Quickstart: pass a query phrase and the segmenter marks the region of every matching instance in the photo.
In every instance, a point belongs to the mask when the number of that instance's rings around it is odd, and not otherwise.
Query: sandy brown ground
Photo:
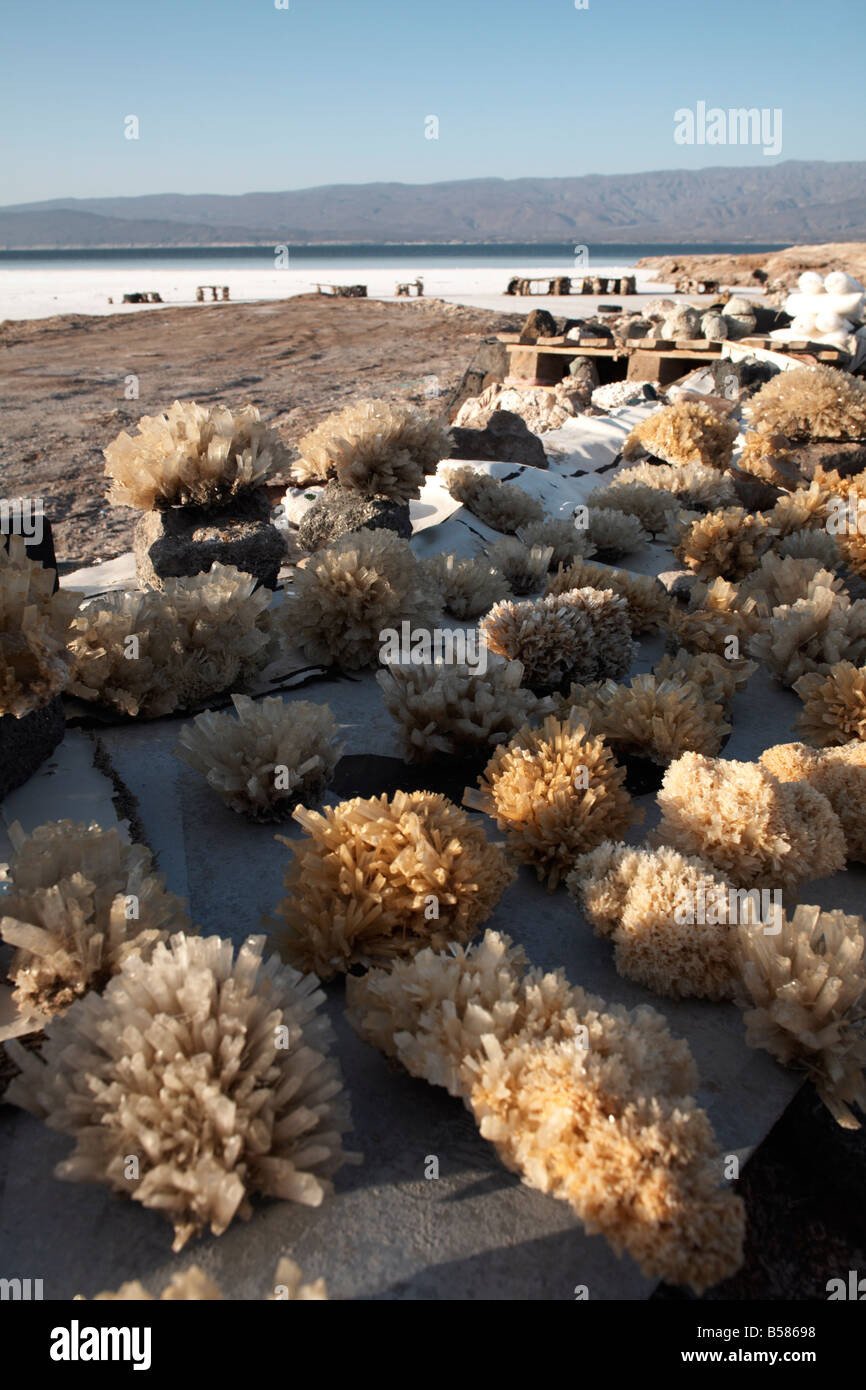
[[[755,288],[757,283],[751,275],[754,269],[767,271],[768,284],[778,283],[792,289],[801,272],[808,269],[818,270],[823,276],[832,270],[844,270],[866,284],[866,243],[856,242],[791,247],[775,253],[707,254],[644,257],[636,263],[640,268],[658,268],[660,282],[672,280],[679,274],[718,280],[723,284]]]
[[[521,324],[524,314],[507,315],[424,300],[395,305],[371,300],[336,300],[313,295],[247,305],[215,304],[103,317],[71,316],[0,324],[0,397],[4,401],[0,462],[0,497],[42,497],[54,530],[58,560],[74,566],[112,557],[131,547],[135,512],[106,504],[103,449],[123,428],[131,428],[141,415],[159,413],[178,397],[238,407],[253,402],[291,445],[328,413],[358,398],[374,396],[424,403],[426,377],[438,377],[441,404],[457,384],[481,337]],[[139,399],[125,399],[126,377],[138,377]]]

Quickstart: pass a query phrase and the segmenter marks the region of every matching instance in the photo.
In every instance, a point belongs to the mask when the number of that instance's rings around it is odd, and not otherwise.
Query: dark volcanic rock
[[[836,470],[844,477],[852,476],[866,470],[866,442],[858,441],[814,441],[807,443],[789,445],[790,454],[806,478],[811,479],[819,465],[828,471]]]
[[[541,440],[531,431],[521,417],[510,411],[498,410],[492,413],[485,429],[478,429],[452,426],[450,434],[453,444],[450,458],[523,463],[540,468],[547,468],[547,460]]]
[[[65,725],[62,697],[58,695],[47,704],[18,719],[11,715],[0,716],[0,802],[9,793],[25,783],[50,755],[64,737]]]
[[[397,502],[386,496],[365,494],[345,488],[332,479],[304,516],[299,526],[298,541],[305,550],[314,551],[340,536],[362,529],[389,529],[407,540],[412,534],[409,504]]]
[[[173,507],[144,513],[136,525],[134,541],[137,574],[140,584],[161,590],[165,579],[191,576],[209,571],[214,562],[232,566],[252,575],[268,588],[276,588],[279,569],[286,555],[286,541],[270,520],[270,507],[266,494],[253,492],[233,500],[232,505],[221,508]]]
[[[557,336],[557,327],[555,317],[545,309],[535,309],[529,312],[521,330],[521,341],[533,342],[539,337]]]

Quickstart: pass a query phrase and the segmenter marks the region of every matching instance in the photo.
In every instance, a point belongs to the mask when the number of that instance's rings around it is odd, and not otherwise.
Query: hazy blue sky
[[[582,11],[570,0],[293,0],[281,10],[270,0],[6,0],[0,32],[0,204],[70,196],[128,195],[164,191],[236,193],[377,180],[420,182],[480,176],[571,175],[727,164],[769,164],[760,146],[678,145],[673,139],[675,109],[707,106],[782,108],[782,159],[858,159],[866,156],[863,77],[866,66],[865,0],[665,0],[592,0]],[[124,139],[124,117],[139,116],[140,139]],[[425,139],[425,117],[439,119],[439,139]]]

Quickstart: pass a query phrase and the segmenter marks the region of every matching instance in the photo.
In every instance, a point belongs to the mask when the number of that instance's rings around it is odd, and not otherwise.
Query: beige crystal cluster
[[[339,1069],[331,1054],[333,1030],[320,1008],[325,998],[314,976],[303,976],[273,957],[263,960],[264,937],[249,937],[236,953],[230,940],[179,934],[156,946],[149,962],[133,954],[101,994],[89,993],[48,1026],[41,1057],[9,1041],[5,1047],[21,1070],[6,1092],[6,1098],[74,1140],[72,1154],[55,1169],[61,1179],[98,1182],[164,1215],[173,1224],[175,1252],[206,1227],[219,1236],[236,1217],[250,1217],[253,1193],[318,1206],[332,1187],[331,1178],[347,1159],[341,1140],[350,1120]]]
[[[126,1281],[117,1291],[105,1291],[94,1295],[94,1301],[225,1301],[224,1296],[217,1284],[196,1264],[181,1273],[175,1274],[157,1298],[148,1292],[139,1280]],[[322,1278],[305,1285],[300,1267],[288,1257],[282,1257],[278,1263],[273,1282],[273,1289],[265,1301],[328,1301],[326,1281]]]
[[[28,558],[24,538],[11,534],[8,549],[0,543],[0,714],[21,718],[48,703],[65,688],[69,680],[69,658],[66,648],[68,632],[79,603],[78,596],[59,590],[54,592],[55,573]]]
[[[638,517],[621,510],[605,506],[589,506],[588,511],[588,534],[593,551],[605,559],[618,559],[639,549],[649,538]]]
[[[820,749],[800,743],[772,746],[761,755],[760,763],[782,781],[806,781],[827,798],[840,820],[844,832],[848,859],[866,863],[866,742],[856,739],[850,742]]]
[[[17,822],[8,829],[14,853],[7,870],[6,892],[0,898],[0,936],[15,952],[8,974],[15,986],[13,998],[23,1012],[49,1017],[61,1014],[89,990],[101,991],[132,954],[148,959],[156,945],[172,932],[192,930],[183,902],[164,888],[164,877],[156,873],[151,853],[143,846],[124,843],[116,829],[103,830],[95,822],[88,825],[64,821],[43,824],[26,836]]]
[[[105,474],[112,479],[108,499],[113,505],[126,505],[145,511],[160,507],[195,504],[212,505],[231,500],[237,493],[262,486],[273,473],[288,466],[288,453],[274,428],[262,422],[258,409],[250,405],[234,412],[223,406],[200,406],[193,402],[176,401],[163,415],[141,417],[134,436],[123,430],[105,450]]]
[[[544,520],[543,505],[517,484],[498,480],[467,465],[454,465],[448,469],[444,480],[451,495],[489,527],[506,534],[513,534],[529,524]]]
[[[543,587],[553,554],[553,548],[548,545],[529,545],[514,537],[506,536],[486,547],[486,558],[504,577],[511,593],[519,596],[532,593]]]
[[[684,527],[673,554],[701,578],[708,581],[720,576],[729,581],[740,580],[755,570],[772,537],[769,522],[760,514],[752,514],[737,506],[711,512],[690,522]]]
[[[649,481],[640,470],[645,469],[651,476],[659,473],[662,467],[645,464],[619,472],[610,483],[593,489],[587,500],[589,510],[600,509],[618,512],[628,517],[646,532],[654,536],[666,531],[679,510],[679,502],[670,490],[664,490],[660,479]],[[668,473],[677,473],[677,469],[668,469]]]
[[[724,737],[732,731],[721,705],[709,702],[697,685],[683,677],[668,679],[650,674],[638,674],[627,683],[610,681],[572,685],[567,695],[559,699],[559,714],[566,717],[573,710],[590,732],[602,735],[617,757],[633,755],[647,758],[664,766],[688,750],[714,756],[719,753]]]
[[[561,970],[546,974],[528,966],[523,952],[506,938],[488,930],[479,946],[436,954],[431,948],[387,971],[375,970],[346,982],[350,1020],[361,1037],[397,1060],[411,1073],[460,1096],[505,1165],[531,1187],[567,1201],[589,1234],[603,1234],[617,1253],[627,1251],[646,1275],[702,1290],[736,1271],[742,1259],[744,1211],[740,1198],[720,1184],[720,1155],[708,1118],[692,1098],[698,1078],[688,1046],[672,1037],[662,1016],[646,1005],[631,1012],[571,986]]]
[[[851,600],[846,593],[841,593],[819,576],[810,587],[809,597],[799,598],[792,603],[777,605],[760,630],[749,640],[748,649],[782,685],[798,687],[800,679],[815,673],[827,675],[842,664],[858,666],[866,662],[866,599]]]
[[[718,576],[710,585],[699,583],[692,588],[687,606],[683,608],[674,602],[669,605],[663,621],[669,642],[677,649],[696,654],[714,655],[741,668],[745,661],[744,650],[749,640],[762,624],[755,599],[750,597],[741,598],[737,586]]]
[[[453,552],[426,557],[419,562],[424,579],[440,593],[444,609],[459,620],[467,621],[485,614],[496,602],[509,597],[511,591],[508,583],[498,568],[483,556],[459,559]]]
[[[792,440],[858,440],[866,436],[866,384],[846,372],[822,365],[796,367],[779,373],[764,384],[748,404],[747,410],[753,429],[783,434]]]
[[[521,602],[504,601],[496,604],[479,625],[483,639],[491,651],[523,665],[525,682],[530,688],[544,691],[560,687],[567,679],[590,680],[602,677],[618,678],[628,670],[637,649],[632,637],[626,601],[611,590],[583,588]]]
[[[738,431],[736,423],[717,410],[701,402],[680,401],[658,410],[637,424],[626,439],[622,452],[624,459],[637,458],[644,452],[675,466],[697,463],[723,470],[730,464]]]
[[[744,688],[752,674],[757,670],[757,663],[750,661],[730,661],[712,652],[691,652],[681,647],[676,654],[667,653],[656,663],[653,673],[658,679],[687,681],[698,687],[707,703],[721,705],[725,711],[729,710],[735,695]]]
[[[555,569],[561,564],[571,564],[577,558],[591,552],[591,547],[586,527],[580,528],[573,520],[554,519],[532,522],[520,528],[517,534],[519,539],[530,547],[539,546],[552,549],[550,568]]]
[[[712,1000],[733,999],[739,978],[732,941],[729,885],[700,858],[684,855],[666,845],[655,849],[635,848],[608,840],[578,859],[565,883],[597,935],[612,940],[616,965],[619,974],[662,996],[707,998]]]
[[[806,782],[782,782],[761,764],[711,758],[687,751],[668,768],[657,799],[662,817],[657,833],[659,840],[684,854],[703,860],[736,887],[794,891],[801,882],[830,875],[844,866],[846,849],[842,826],[828,799]]]
[[[489,658],[485,670],[459,663],[391,665],[376,676],[388,712],[397,724],[402,751],[407,761],[425,763],[446,756],[465,758],[478,754],[508,739],[514,732],[531,719],[549,711],[550,701],[540,700],[522,686],[523,668],[519,662],[509,662],[495,656]]]
[[[279,922],[273,923],[282,952],[291,963],[326,980],[357,965],[388,965],[429,945],[438,949],[452,942],[468,942],[492,911],[513,876],[501,850],[488,842],[483,829],[441,794],[399,791],[393,797],[355,798],[317,812],[298,806],[293,816],[306,832],[301,840],[283,840],[292,853],[283,881],[288,895],[277,907]]]
[[[842,660],[820,673],[813,672],[803,675],[793,683],[793,687],[803,702],[803,709],[796,722],[796,728],[808,742],[822,748],[845,744],[853,740],[866,741],[866,666],[856,666],[851,661]]]
[[[590,735],[575,713],[563,722],[549,715],[540,728],[523,727],[504,747],[498,747],[479,780],[479,789],[466,789],[463,803],[495,818],[499,829],[505,831],[508,851],[515,862],[535,866],[537,875],[552,891],[569,870],[576,857],[608,838],[618,838],[639,815],[624,785],[625,774],[602,737]]]
[[[589,587],[601,590],[611,590],[625,600],[632,633],[636,636],[654,631],[663,623],[670,607],[670,600],[662,584],[655,577],[632,574],[627,571],[581,560],[568,567],[562,567],[548,581],[546,596],[554,596]]]
[[[231,698],[237,717],[207,710],[180,730],[176,757],[206,778],[207,782],[232,809],[257,821],[280,821],[290,814],[299,801],[318,800],[332,779],[343,745],[339,742],[337,724],[330,707],[305,701],[284,701],[278,696],[257,701],[235,693]]]
[[[772,936],[750,926],[740,926],[736,938],[746,1011],[747,1042],[768,1051],[783,1065],[804,1068],[836,1121],[845,1128],[861,1127],[850,1106],[866,1111],[866,965],[864,958],[866,923],[863,918],[804,905],[782,918],[781,931]]]
[[[268,590],[255,588],[255,578],[234,568],[215,563],[209,573],[165,582],[164,589],[109,594],[85,604],[73,622],[69,643],[72,660],[71,692],[88,701],[98,701],[126,715],[150,717],[165,715],[254,680],[271,658],[273,647]]]
[[[288,598],[278,616],[287,646],[299,646],[308,661],[357,670],[377,663],[384,629],[399,631],[404,620],[414,628],[433,628],[441,614],[441,600],[437,586],[420,567],[408,542],[388,530],[362,530],[339,537],[317,551],[295,575],[292,598]]]
[[[447,428],[439,418],[409,404],[392,404],[384,400],[361,400],[331,415],[302,438],[298,446],[300,459],[292,468],[292,476],[299,485],[334,478],[342,487],[368,495],[384,495],[395,501],[405,502],[418,497],[426,476],[435,472],[440,461],[450,454],[451,444]]]

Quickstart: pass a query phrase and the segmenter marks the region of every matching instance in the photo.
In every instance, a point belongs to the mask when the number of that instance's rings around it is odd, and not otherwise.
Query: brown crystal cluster
[[[636,651],[625,600],[611,590],[584,588],[522,602],[503,601],[495,605],[480,625],[482,637],[491,651],[523,665],[525,682],[531,689],[546,690],[555,689],[568,679],[592,680],[602,676],[619,677],[627,672]]]
[[[292,854],[284,879],[287,896],[276,909],[281,920],[275,924],[282,952],[292,964],[325,980],[356,965],[390,964],[428,945],[441,949],[451,942],[468,942],[492,911],[513,876],[500,849],[489,843],[481,827],[444,796],[427,792],[401,792],[389,797],[355,798],[318,813],[299,806],[293,815],[306,834],[298,841],[283,840]]]
[[[368,495],[383,495],[401,503],[418,497],[426,476],[435,472],[440,461],[448,456],[452,447],[447,429],[439,418],[408,404],[392,404],[383,400],[362,400],[334,413],[302,438],[298,446],[300,459],[292,468],[293,478],[300,484],[333,478],[343,487]]]
[[[602,1233],[617,1252],[627,1251],[647,1276],[690,1285],[698,1292],[736,1271],[742,1259],[744,1212],[741,1200],[719,1182],[719,1152],[709,1119],[692,1098],[698,1077],[688,1047],[671,1036],[661,1015],[645,1006],[630,1012],[572,986],[561,970],[546,974],[527,966],[525,955],[506,938],[489,931],[477,947],[440,953],[428,949],[390,971],[376,970],[347,982],[350,1021],[362,1037],[402,1063],[410,1073],[461,1097],[505,1165],[530,1186],[568,1203],[589,1234]]]
[[[478,790],[467,789],[463,803],[494,817],[500,830],[505,830],[508,850],[517,863],[534,865],[538,878],[554,889],[570,868],[576,856],[608,838],[618,838],[638,816],[624,783],[625,775],[603,738],[589,734],[575,714],[563,722],[549,715],[540,729],[522,728],[506,746],[498,748],[481,776]]]

